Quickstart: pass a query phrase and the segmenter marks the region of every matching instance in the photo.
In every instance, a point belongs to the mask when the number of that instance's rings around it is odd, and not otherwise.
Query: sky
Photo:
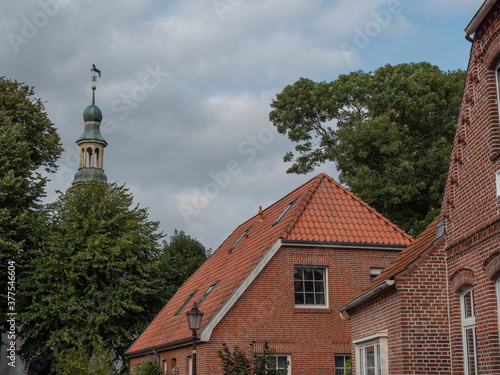
[[[58,191],[68,190],[78,167],[78,147],[75,142],[84,131],[82,112],[91,102],[91,68],[93,63],[103,73],[96,83],[96,102],[103,114],[101,132],[108,143],[104,153],[104,169],[109,181],[125,184],[140,207],[148,207],[149,219],[158,221],[167,241],[175,229],[182,230],[214,251],[237,226],[258,213],[259,206],[265,208],[319,173],[325,173],[337,179],[338,174],[333,163],[323,165],[308,175],[290,175],[285,172],[291,166],[282,159],[295,145],[276,131],[269,119],[270,104],[278,93],[302,77],[318,81],[332,81],[340,75],[359,70],[372,71],[383,65],[427,61],[445,70],[466,69],[470,48],[464,30],[483,0],[132,0],[3,0],[0,4],[0,75],[35,87],[35,95],[45,102],[45,109],[58,131],[65,150],[47,188],[46,202],[55,201]]]

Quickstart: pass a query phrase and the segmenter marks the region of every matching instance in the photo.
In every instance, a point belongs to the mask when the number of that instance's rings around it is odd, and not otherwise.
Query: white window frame
[[[275,357],[277,370],[281,370],[280,369],[278,366],[278,357],[286,357],[287,365],[287,375],[291,375],[291,354],[274,354]],[[259,354],[258,357],[260,357],[263,355]]]
[[[500,170],[495,173],[496,191],[496,196],[497,198],[500,197]]]
[[[473,354],[474,358],[475,374],[478,374],[477,355],[476,335],[475,322],[475,314],[474,295],[474,291],[472,287],[469,287],[462,292],[460,296],[461,319],[462,331],[463,360],[464,364],[464,374],[467,375],[471,374],[469,366],[469,362],[468,358],[469,356],[467,342],[467,331],[472,330],[473,338],[473,348],[474,352]],[[465,296],[471,292],[472,301],[471,299],[472,317],[465,317]]]
[[[498,329],[500,333],[500,278],[496,280],[495,285],[496,289],[497,305],[498,323]]]
[[[352,359],[352,357],[350,353],[336,353],[334,356],[334,372],[336,375],[337,370],[341,370],[343,371],[342,375],[344,375],[346,369],[345,362],[346,364],[346,359],[348,356],[348,359]],[[343,367],[341,368],[337,367],[336,363],[337,358],[339,358],[342,357],[343,359]]]
[[[370,281],[371,281],[378,276],[382,272],[383,268],[375,267],[370,267]]]
[[[324,266],[316,266],[298,265],[294,265],[294,274],[296,269],[323,269],[324,296],[325,304],[299,304],[295,303],[295,278],[293,278],[293,282],[294,308],[301,308],[324,309],[329,309],[328,282],[328,267]]]
[[[373,347],[376,353],[378,349],[379,357],[375,356],[375,375],[389,375],[388,368],[388,346],[387,339],[388,335],[387,331],[382,331],[374,334],[357,339],[352,341],[355,345],[356,374],[361,375],[367,375],[365,370],[364,359],[361,360],[360,355],[364,358],[366,353],[366,348]]]

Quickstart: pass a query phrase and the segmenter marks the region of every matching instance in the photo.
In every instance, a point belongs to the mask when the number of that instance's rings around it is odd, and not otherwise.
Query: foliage
[[[156,362],[152,359],[148,358],[147,360],[142,362],[135,367],[134,372],[135,375],[163,375],[161,370]]]
[[[26,249],[30,247],[28,243],[33,217],[40,204],[40,199],[45,196],[45,188],[48,178],[41,175],[41,168],[48,172],[53,172],[57,169],[56,162],[62,151],[59,136],[55,127],[46,114],[42,101],[34,96],[34,88],[0,77],[0,280],[7,280],[7,261],[12,260],[18,265],[23,264],[26,258]],[[0,283],[0,306],[7,306],[5,287],[6,283]],[[6,309],[0,309],[0,329],[6,321],[4,314]]]
[[[39,223],[39,249],[25,266],[23,276],[19,281],[20,320],[22,324],[20,335],[24,342],[21,351],[22,358],[28,361],[42,351],[66,353],[71,347],[78,351],[79,345],[92,359],[95,339],[100,337],[103,346],[111,351],[116,358],[122,358],[125,351],[165,302],[161,294],[162,287],[159,275],[159,262],[160,252],[158,241],[163,235],[157,233],[159,223],[149,221],[147,210],[132,205],[133,198],[125,187],[97,182],[90,182],[72,187],[60,195],[57,201],[49,206]]]
[[[345,375],[351,375],[352,373],[352,360],[351,358],[347,360],[346,359],[345,368],[346,366],[346,370],[344,374]]]
[[[334,162],[340,173],[339,178],[355,194],[371,205],[403,229],[417,235],[434,218],[439,210],[465,76],[465,72],[459,70],[445,72],[430,64],[425,62],[383,66],[372,73],[359,71],[340,76],[332,82],[316,82],[303,78],[288,86],[272,101],[270,119],[281,134],[286,134],[296,145],[297,158],[291,151],[285,155],[284,160],[293,163],[287,173],[306,173],[326,162]]]
[[[201,243],[188,235],[183,231],[174,230],[174,234],[170,238],[170,244],[163,240],[163,248],[160,260],[164,286],[165,289],[164,294],[165,298],[170,299],[181,285],[196,271],[207,258],[209,253]]]
[[[87,345],[79,339],[75,346],[70,346],[66,349],[59,349],[54,355],[55,361],[52,370],[55,374],[66,375],[112,375],[117,373],[114,364],[114,357],[112,353],[103,346],[102,339],[96,338],[91,345]]]
[[[287,373],[286,369],[278,370],[276,364],[276,351],[268,347],[267,343],[264,344],[264,349],[262,354],[257,354],[254,348],[256,343],[252,343],[250,352],[248,355],[236,346],[232,352],[224,343],[222,350],[218,350],[218,356],[222,361],[222,367],[224,371],[224,375],[282,375]]]

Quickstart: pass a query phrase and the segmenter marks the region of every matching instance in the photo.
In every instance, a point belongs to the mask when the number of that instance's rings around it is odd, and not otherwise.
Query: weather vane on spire
[[[93,64],[91,69],[92,75],[92,82],[96,82],[97,78],[97,73],[100,78],[101,76],[101,72],[100,70],[96,68],[95,64]]]

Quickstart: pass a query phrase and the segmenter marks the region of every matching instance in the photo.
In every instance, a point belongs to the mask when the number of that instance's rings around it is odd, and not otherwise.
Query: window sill
[[[327,307],[312,307],[314,308],[308,307],[295,307],[294,309],[294,313],[303,313],[326,314],[330,314],[333,312]]]

